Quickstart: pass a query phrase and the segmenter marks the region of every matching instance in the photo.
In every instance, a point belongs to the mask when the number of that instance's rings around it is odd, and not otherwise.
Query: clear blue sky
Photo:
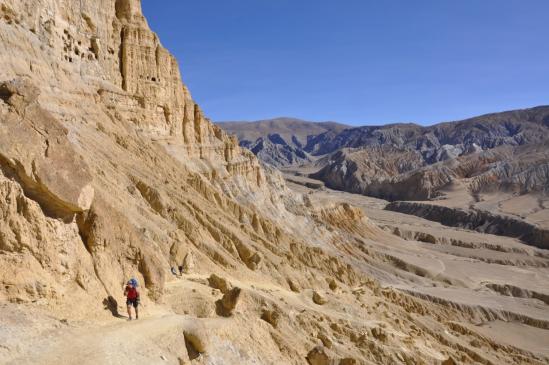
[[[424,124],[459,119],[484,113],[549,104],[549,0],[225,0],[142,0],[144,12],[152,29],[158,33],[163,44],[178,58],[184,79],[195,99],[212,120],[254,120],[282,116],[290,116],[314,121],[332,120],[359,125],[409,121]]]

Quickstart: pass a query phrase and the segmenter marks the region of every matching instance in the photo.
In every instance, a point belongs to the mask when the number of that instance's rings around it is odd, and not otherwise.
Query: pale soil
[[[316,190],[290,183],[290,188],[308,195],[314,207],[328,205],[338,201],[351,203],[361,208],[371,220],[384,230],[376,239],[363,240],[369,259],[355,263],[379,281],[386,290],[410,294],[432,312],[428,315],[416,314],[416,306],[397,294],[390,300],[365,286],[354,288],[340,284],[336,292],[323,291],[330,301],[322,306],[312,303],[312,289],[304,288],[299,292],[247,275],[230,277],[231,285],[241,287],[244,294],[233,317],[224,318],[215,314],[215,303],[223,294],[208,285],[207,275],[200,273],[169,278],[161,301],[157,305],[146,300],[139,321],[127,322],[122,297],[116,297],[121,318],[115,318],[99,303],[89,303],[90,312],[87,318],[80,313],[64,321],[63,311],[53,311],[41,304],[1,304],[0,309],[0,357],[5,364],[125,364],[129,359],[136,364],[286,364],[284,351],[295,351],[293,364],[305,363],[304,357],[315,342],[303,343],[303,337],[313,339],[322,327],[339,348],[353,351],[352,343],[339,328],[383,329],[390,340],[383,342],[372,337],[374,353],[386,353],[376,361],[362,359],[364,364],[385,363],[405,363],[403,355],[417,358],[417,352],[432,359],[433,365],[447,358],[448,352],[432,341],[444,339],[450,348],[468,348],[469,356],[494,364],[522,363],[544,364],[549,358],[546,336],[549,331],[549,305],[531,294],[548,295],[549,252],[527,246],[513,239],[446,227],[417,217],[383,210],[386,201],[324,189]],[[195,358],[191,355],[185,342],[184,331],[195,330],[198,325],[206,334],[207,352]],[[260,318],[262,308],[276,308],[282,318],[276,330]],[[503,295],[488,284],[509,285],[520,290],[512,295]],[[434,242],[415,240],[417,232],[432,235]],[[505,349],[496,356],[487,349]],[[320,327],[310,326],[307,320],[314,320]],[[392,352],[396,353],[392,359],[383,357]],[[392,233],[397,227],[400,237]]]
[[[492,321],[479,316],[473,329],[485,336],[495,340],[547,355],[549,348],[547,341],[549,333],[549,251],[534,248],[512,238],[490,235],[446,226],[414,216],[383,210],[387,202],[382,200],[328,189],[309,189],[300,184],[288,183],[292,189],[308,195],[312,201],[322,204],[335,200],[348,202],[363,209],[365,213],[373,222],[391,232],[397,232],[405,241],[395,235],[393,240],[369,242],[369,248],[399,259],[394,275],[378,275],[384,285],[400,289],[418,297],[458,308],[464,312],[484,311],[491,313]],[[518,197],[516,206],[512,204],[513,198],[507,197],[502,206],[509,215],[513,206],[516,212],[525,213],[536,198],[530,197]],[[499,292],[490,285],[509,286],[515,290]],[[447,201],[435,201],[434,204],[458,203],[462,197]],[[496,206],[501,203],[501,195],[489,196]],[[539,294],[537,299],[531,297],[533,292]],[[525,318],[530,325],[520,324]],[[384,266],[385,274],[392,270]],[[418,236],[418,232],[429,236]]]
[[[467,190],[465,183],[457,182],[440,191],[444,194],[435,200],[429,202],[430,204],[439,205],[451,208],[460,208],[464,209],[473,208],[483,210],[502,215],[506,215],[521,219],[527,222],[535,224],[542,228],[549,227],[549,197],[538,193],[532,193],[521,195],[513,193],[499,192],[483,193],[479,195],[478,200],[474,199]]]
[[[335,320],[355,321],[360,326],[377,324],[375,320],[363,321],[357,313],[346,313],[331,305],[321,307],[311,302],[310,291],[295,293],[268,283],[233,282],[248,293],[236,314],[230,318],[216,317],[212,304],[222,296],[219,291],[208,286],[206,277],[198,275],[184,275],[169,282],[161,305],[147,305],[141,308],[139,320],[128,321],[124,305],[117,305],[121,318],[95,319],[94,303],[90,303],[90,317],[84,321],[75,321],[56,318],[49,312],[33,305],[0,304],[0,359],[2,364],[125,364],[129,359],[136,364],[180,364],[190,360],[185,341],[184,330],[196,328],[198,322],[206,330],[209,344],[207,357],[202,355],[193,359],[192,364],[280,364],[286,361],[275,353],[276,346],[269,332],[270,325],[258,318],[251,318],[249,312],[256,298],[264,298],[269,301],[275,300],[295,315],[305,312],[316,313],[321,316],[326,315]],[[299,339],[290,337],[285,340],[290,344]],[[263,349],[260,356],[257,347]],[[119,298],[119,303],[123,303],[123,298]]]
[[[528,350],[534,352],[542,353],[549,356],[549,337],[547,334],[547,330],[536,329],[519,323],[507,322],[497,320],[486,324],[478,326],[468,325],[472,330],[496,339],[501,342],[520,347]],[[509,336],[508,333],[513,333],[513,336]]]

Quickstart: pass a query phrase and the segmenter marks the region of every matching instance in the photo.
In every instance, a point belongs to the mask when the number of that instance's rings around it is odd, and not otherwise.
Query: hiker
[[[178,267],[179,271],[179,275],[182,276],[183,274],[183,269],[184,269],[183,265],[179,265]]]
[[[138,289],[137,290],[138,283],[136,279],[132,278],[128,282],[124,291],[124,294],[127,298],[126,305],[127,303],[127,309],[129,320],[132,320],[131,307],[132,305],[135,310],[135,319],[138,319],[138,307],[140,303],[140,295]]]
[[[171,273],[175,276],[177,276],[176,268],[172,266],[171,269]]]

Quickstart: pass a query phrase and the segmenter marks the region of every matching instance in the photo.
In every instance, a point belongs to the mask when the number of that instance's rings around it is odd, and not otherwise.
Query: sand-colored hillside
[[[149,28],[138,0],[0,0],[0,173],[0,363],[15,364],[301,364],[544,364],[549,358],[542,334],[548,330],[546,294],[548,253],[512,240],[449,229],[423,220],[382,210],[385,203],[329,192],[290,189],[279,172],[261,166],[256,158],[209,121],[182,82],[176,61]],[[143,299],[140,320],[127,322],[122,288],[130,276],[139,279]],[[171,267],[183,264],[185,273],[179,278],[170,273]],[[415,233],[421,229],[431,232],[436,242]],[[523,334],[514,342],[514,332]]]

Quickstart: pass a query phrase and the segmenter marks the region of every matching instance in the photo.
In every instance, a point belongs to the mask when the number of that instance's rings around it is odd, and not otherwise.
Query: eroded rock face
[[[45,216],[62,219],[77,228],[80,244],[91,257],[95,273],[85,279],[101,290],[92,295],[113,296],[130,276],[137,276],[154,299],[161,295],[169,262],[184,260],[186,273],[194,267],[189,248],[194,239],[202,239],[200,218],[194,218],[200,203],[188,203],[183,196],[191,190],[215,192],[214,205],[219,203],[223,193],[217,184],[232,188],[233,180],[240,180],[237,189],[258,190],[265,180],[258,162],[250,152],[241,150],[236,140],[208,121],[182,82],[177,62],[148,27],[138,0],[114,0],[63,2],[54,0],[22,1],[2,0],[0,11],[0,60],[4,66],[0,71],[0,166],[4,175],[20,185],[26,197],[38,203]],[[249,267],[257,267],[261,257],[249,247],[248,240],[239,240],[239,254]],[[180,197],[174,200],[175,184],[183,185]],[[204,175],[205,186],[194,184],[199,173]],[[189,170],[193,170],[194,178],[189,178]]]
[[[448,226],[461,227],[487,233],[520,238],[525,242],[534,246],[545,249],[549,248],[549,230],[537,226],[519,219],[511,217],[478,210],[469,210],[445,207],[427,203],[415,202],[405,202],[397,201],[387,205],[385,209],[418,216],[431,220],[436,221]]]
[[[217,310],[218,315],[228,317],[232,315],[239,301],[242,290],[237,287],[235,287],[225,293],[221,299],[216,302]]]
[[[128,220],[125,216],[111,207],[102,197],[98,197],[89,211],[78,216],[77,221],[81,237],[86,248],[93,258],[97,277],[110,295],[116,295],[119,290],[121,280],[139,275],[140,280],[150,291],[151,298],[158,299],[162,293],[166,275],[166,262],[159,252],[155,252],[145,238]]]
[[[318,346],[313,349],[307,354],[307,360],[310,365],[331,365],[332,361],[323,346]]]
[[[547,174],[549,163],[547,142],[516,146],[502,145],[483,151],[460,155],[432,163],[424,159],[419,151],[411,149],[398,149],[389,146],[371,147],[367,146],[356,149],[342,149],[322,159],[324,166],[310,176],[323,182],[330,188],[391,200],[427,200],[440,197],[443,189],[454,183],[464,184],[472,194],[487,193],[498,191],[522,193],[547,193]]]
[[[5,173],[19,182],[27,194],[40,203],[45,211],[53,216],[65,217],[88,210],[92,204],[94,193],[91,174],[87,165],[71,146],[67,129],[37,103],[39,91],[28,79],[19,78],[0,84],[0,93],[6,104],[0,105],[2,122],[0,126],[0,166]]]
[[[0,170],[0,250],[2,254],[0,258],[0,282],[4,298],[19,303],[28,303],[44,300],[62,300],[68,294],[82,294],[86,292],[101,293],[103,288],[94,280],[95,275],[93,263],[80,239],[78,227],[74,222],[66,223],[44,215],[38,203],[26,197],[25,193],[19,184],[6,176]],[[63,285],[63,281],[75,283],[73,289]]]
[[[218,289],[224,294],[226,294],[231,288],[231,284],[225,279],[216,275],[217,274],[213,274],[208,278],[208,282],[209,284],[212,288]]]

